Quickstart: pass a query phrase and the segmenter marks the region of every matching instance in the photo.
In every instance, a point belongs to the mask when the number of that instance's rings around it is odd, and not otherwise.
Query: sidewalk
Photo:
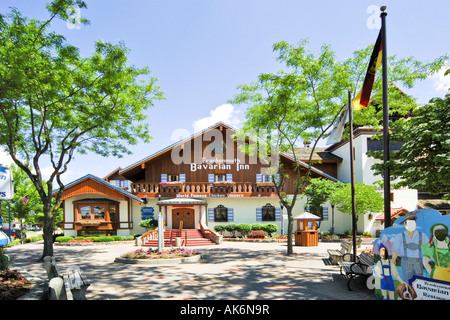
[[[91,283],[86,295],[89,300],[125,300],[168,299],[183,300],[187,299],[218,300],[306,300],[374,300],[374,295],[357,279],[352,281],[352,291],[347,290],[347,280],[340,275],[338,266],[326,265],[323,259],[328,258],[327,249],[332,248],[339,249],[340,243],[319,243],[318,247],[294,247],[294,255],[286,256],[286,243],[265,243],[225,242],[221,245],[213,246],[197,247],[203,255],[199,263],[171,265],[164,266],[134,265],[115,263],[114,259],[124,253],[138,249],[132,244],[97,245],[88,247],[76,246],[71,247],[54,245],[54,250],[58,265],[63,270],[71,264],[76,264],[84,271]],[[13,268],[17,268],[42,281],[46,280],[46,272],[37,261],[42,252],[42,241],[8,248],[7,253],[14,261]]]

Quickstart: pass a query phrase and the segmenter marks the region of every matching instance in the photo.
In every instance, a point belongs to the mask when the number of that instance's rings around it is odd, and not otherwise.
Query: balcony
[[[257,183],[253,182],[249,183],[232,182],[226,183],[222,182],[218,183],[200,182],[193,182],[173,184],[169,184],[157,182],[142,182],[140,183],[131,183],[130,188],[132,193],[140,197],[187,197],[277,197],[275,186],[271,183]]]

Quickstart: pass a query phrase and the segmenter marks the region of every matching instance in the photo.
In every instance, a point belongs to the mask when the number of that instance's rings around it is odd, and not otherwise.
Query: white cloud
[[[449,90],[450,86],[450,73],[446,76],[444,75],[445,71],[449,69],[450,68],[447,64],[442,68],[440,69],[438,73],[434,74],[432,77],[435,90],[441,93],[445,93]]]
[[[242,123],[239,117],[240,111],[235,108],[232,104],[223,104],[210,111],[210,116],[202,118],[198,120],[193,123],[194,132],[200,131],[216,123],[221,122],[232,126],[237,127]]]

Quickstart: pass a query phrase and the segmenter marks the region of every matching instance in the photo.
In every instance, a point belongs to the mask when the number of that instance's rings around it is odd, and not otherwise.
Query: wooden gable
[[[61,200],[65,200],[72,197],[82,195],[92,196],[93,195],[98,195],[120,201],[122,200],[126,200],[127,196],[114,188],[108,186],[106,182],[105,183],[101,183],[90,177],[88,177],[79,182],[69,186],[63,190],[63,195]]]

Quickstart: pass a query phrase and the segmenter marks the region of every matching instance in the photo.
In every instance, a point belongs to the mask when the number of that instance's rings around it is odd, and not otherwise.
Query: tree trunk
[[[44,217],[43,234],[44,244],[43,253],[41,259],[41,260],[46,256],[53,256],[54,252],[53,251],[53,238],[54,224],[54,220],[51,213],[51,201],[50,204],[44,204]]]
[[[287,207],[288,219],[288,228],[287,247],[287,255],[289,255],[293,253],[293,247],[292,240],[293,228],[294,220],[292,214],[292,207]]]

